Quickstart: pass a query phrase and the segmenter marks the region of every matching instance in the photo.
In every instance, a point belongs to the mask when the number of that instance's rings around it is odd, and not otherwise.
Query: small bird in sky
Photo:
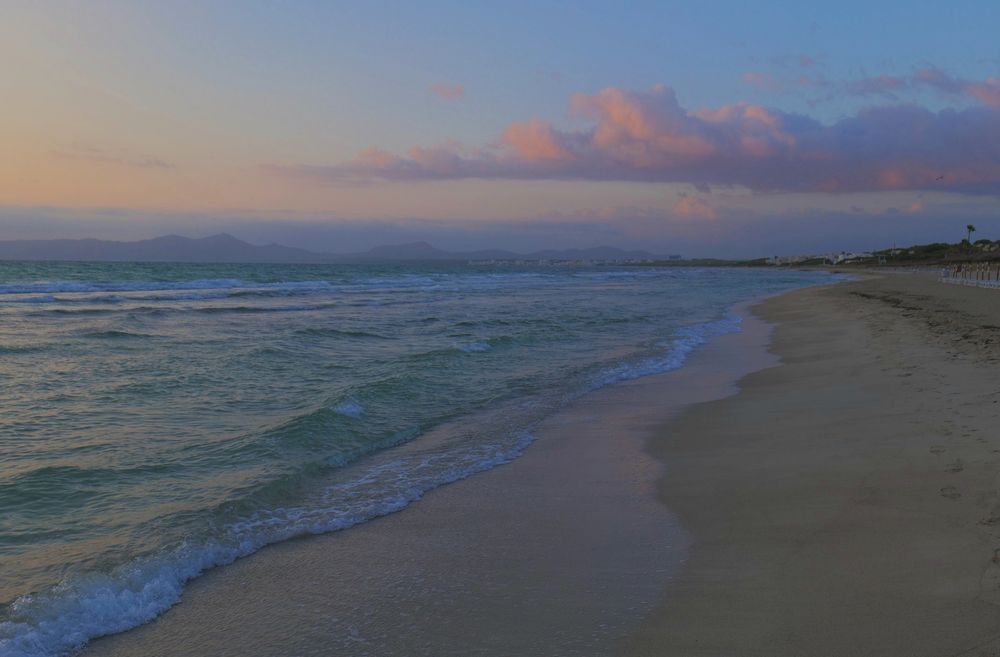
[[[943,175],[944,174],[940,175],[934,180],[938,181],[942,180],[946,177]]]

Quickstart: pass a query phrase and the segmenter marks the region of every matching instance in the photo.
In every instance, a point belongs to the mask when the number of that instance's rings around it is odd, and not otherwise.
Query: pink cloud
[[[703,199],[698,197],[684,195],[679,200],[672,208],[672,214],[677,217],[686,218],[713,220],[718,218],[718,213],[716,209]]]
[[[577,94],[571,98],[570,105],[573,112],[596,121],[598,126],[587,137],[591,152],[630,168],[640,169],[652,169],[688,158],[696,158],[711,155],[718,147],[702,134],[696,121],[679,106],[674,91],[664,86],[658,86],[648,93],[637,93],[614,88],[605,89],[595,95]]]
[[[885,74],[845,81],[831,81],[819,74],[799,75],[793,78],[760,71],[748,71],[741,76],[744,82],[759,89],[772,92],[786,92],[799,88],[828,89],[828,94],[813,102],[840,97],[844,94],[855,96],[879,95],[894,99],[907,92],[923,87],[929,87],[949,95],[964,97],[1000,110],[1000,78],[992,77],[981,82],[955,77],[936,67],[929,66],[917,69],[910,74],[902,75]]]
[[[571,179],[691,183],[701,190],[713,185],[736,185],[762,191],[820,191],[831,192],[903,189],[934,189],[976,193],[1000,193],[1000,114],[991,103],[1000,86],[996,79],[961,88],[980,94],[984,106],[934,112],[911,104],[870,108],[827,125],[810,117],[743,102],[695,110],[682,108],[673,90],[660,85],[644,93],[611,87],[594,94],[576,94],[569,100],[572,113],[591,122],[586,128],[563,131],[540,119],[510,124],[496,144],[472,150],[455,143],[412,149],[407,158],[376,150],[365,151],[352,161],[337,165],[276,167],[284,173],[309,178],[350,183],[377,180],[432,180],[478,178],[509,179]]]
[[[1000,109],[1000,78],[995,77],[991,77],[980,83],[966,82],[965,87],[966,93],[985,105],[996,109]]]
[[[465,93],[464,85],[456,84],[452,85],[444,83],[435,83],[430,86],[430,91],[435,94],[447,100],[457,100],[463,98]]]
[[[513,123],[504,131],[501,142],[513,148],[524,161],[536,161],[567,160],[572,159],[573,155],[567,147],[561,143],[562,139],[558,133],[552,129],[551,124],[536,119],[531,121]]]
[[[981,82],[973,81],[955,77],[935,68],[924,68],[917,71],[914,77],[914,81],[931,86],[945,93],[967,96],[991,108],[1000,109],[1000,78],[991,77]]]
[[[961,93],[963,89],[962,82],[945,73],[944,71],[933,67],[926,67],[916,71],[913,77],[915,82],[928,85],[949,93]]]

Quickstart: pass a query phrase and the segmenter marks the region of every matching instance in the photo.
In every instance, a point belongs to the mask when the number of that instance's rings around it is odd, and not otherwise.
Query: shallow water
[[[771,270],[529,267],[0,263],[0,622],[0,655],[58,655],[98,636],[146,622],[176,602],[187,579],[291,536],[342,529],[403,507],[427,490],[514,458],[531,440],[531,426],[569,400],[605,385],[680,367],[689,352],[713,336],[739,329],[728,309],[737,301],[830,279],[826,274]]]

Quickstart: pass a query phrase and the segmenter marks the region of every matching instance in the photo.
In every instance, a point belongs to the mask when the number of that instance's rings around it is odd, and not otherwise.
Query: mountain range
[[[91,239],[19,240],[0,241],[0,260],[116,261],[121,262],[264,263],[323,263],[500,260],[651,260],[659,257],[647,252],[635,250],[630,251],[604,246],[585,249],[547,250],[524,254],[495,249],[460,252],[452,252],[438,249],[425,242],[378,246],[364,252],[341,254],[315,252],[279,244],[253,245],[226,233],[203,238],[190,238],[174,235],[129,242]]]

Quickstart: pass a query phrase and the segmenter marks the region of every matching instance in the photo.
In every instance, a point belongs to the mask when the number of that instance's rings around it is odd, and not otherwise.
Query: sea
[[[602,387],[683,367],[688,354],[715,337],[741,330],[733,304],[790,289],[831,282],[830,274],[779,268],[701,268],[606,265],[301,265],[0,262],[0,656],[51,657],[74,652],[91,639],[145,624],[179,601],[186,582],[273,543],[308,534],[340,531],[404,508],[432,489],[508,462],[533,443],[533,426],[565,404]]]

